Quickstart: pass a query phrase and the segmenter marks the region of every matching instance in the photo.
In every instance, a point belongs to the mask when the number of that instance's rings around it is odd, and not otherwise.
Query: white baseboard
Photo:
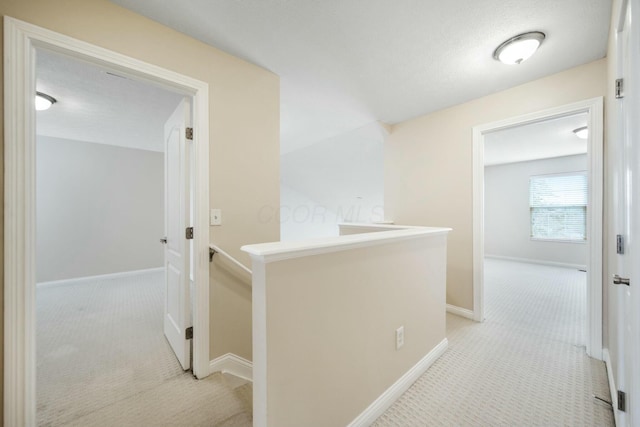
[[[452,305],[448,304],[446,306],[446,311],[449,313],[473,320],[474,318],[474,312],[471,310]]]
[[[485,255],[485,258],[489,258],[494,259],[511,261],[551,266],[569,268],[580,270],[587,270],[587,265],[576,264],[564,263],[542,260],[512,257],[495,255]]]
[[[384,392],[356,418],[347,427],[362,427],[369,426],[387,410],[416,380],[446,351],[449,341],[445,338],[422,359],[408,371],[397,381]]]
[[[101,275],[90,276],[75,278],[43,282],[37,283],[37,287],[44,286],[53,286],[60,285],[73,284],[92,281],[133,276],[139,275],[159,272],[164,271],[164,267],[155,268],[112,273]]]
[[[611,360],[609,351],[606,347],[603,351],[603,359],[605,363],[607,373],[610,392],[610,396],[614,417],[615,425],[618,426],[622,425],[619,417],[620,415],[617,409],[618,405],[617,392],[615,381],[613,374],[613,370],[611,364]]]
[[[228,353],[210,361],[210,373],[221,372],[230,374],[248,381],[252,381],[252,372],[253,366],[252,362],[241,357],[231,353]]]

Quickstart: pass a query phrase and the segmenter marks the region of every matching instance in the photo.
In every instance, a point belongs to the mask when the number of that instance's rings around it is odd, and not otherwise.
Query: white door
[[[625,171],[629,181],[629,189],[627,193],[627,201],[626,210],[629,226],[628,251],[626,255],[626,269],[625,273],[630,280],[631,286],[624,286],[626,292],[625,301],[626,318],[625,329],[625,353],[626,365],[625,374],[627,378],[627,426],[640,426],[640,265],[640,139],[640,53],[638,49],[640,45],[640,0],[630,0],[629,5],[627,24],[629,34],[627,45],[628,64],[627,73],[624,77],[628,88],[625,92],[625,119],[628,123],[627,127],[628,135],[626,139],[627,153],[626,159],[627,165]]]
[[[640,80],[635,78],[635,74],[640,69],[636,65],[639,59],[638,53],[633,51],[634,41],[639,32],[636,24],[632,23],[632,11],[639,14],[638,1],[627,3],[621,14],[620,25],[616,34],[618,55],[617,69],[619,77],[623,78],[623,98],[616,100],[615,135],[610,142],[613,165],[613,209],[614,233],[621,236],[624,246],[622,252],[616,251],[609,255],[615,259],[612,263],[613,273],[619,277],[610,279],[609,286],[613,286],[613,296],[618,311],[610,316],[616,324],[616,334],[609,339],[614,341],[615,354],[611,356],[617,368],[614,376],[617,389],[625,393],[624,411],[614,407],[617,422],[619,426],[633,426],[640,425],[640,414],[638,374],[639,369],[638,362],[633,355],[638,355],[638,326],[637,310],[633,310],[633,301],[638,299],[638,286],[640,282],[640,274],[636,272],[640,250],[638,243],[640,239],[640,222],[636,219],[640,214],[636,200],[640,192],[640,180],[637,175],[640,171],[640,148],[636,146],[640,141],[640,129],[637,118],[639,113],[640,91],[636,86]],[[632,285],[626,285],[627,279]]]
[[[179,105],[165,124],[165,287],[164,333],[184,370],[190,369],[190,342],[186,337],[186,329],[192,325],[191,314],[189,273],[190,259],[190,240],[187,239],[186,230],[189,225],[190,192],[189,187],[189,147],[190,141],[186,139],[186,128],[190,121],[190,105],[185,98]]]

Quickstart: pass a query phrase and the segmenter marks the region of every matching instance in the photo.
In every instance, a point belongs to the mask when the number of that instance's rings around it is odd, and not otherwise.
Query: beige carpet
[[[587,357],[583,348],[586,274],[576,270],[494,260],[486,260],[486,274],[486,322],[479,324],[454,315],[447,314],[448,351],[374,424],[378,427],[402,426],[614,426],[612,408],[593,399],[593,394],[610,401],[605,364]]]
[[[375,426],[614,426],[611,408],[593,399],[592,394],[610,400],[604,363],[589,359],[584,352],[585,274],[576,270],[488,260],[486,264],[486,321],[480,324],[452,315],[447,315],[448,350],[377,422]],[[107,281],[38,289],[38,421],[41,426],[251,426],[251,385],[219,374],[198,382],[181,370],[162,335],[162,319],[154,313],[162,311],[161,275],[121,281]]]
[[[199,382],[182,370],[163,335],[162,317],[163,307],[163,273],[153,273],[123,278],[102,280],[73,284],[37,287],[37,413],[39,426],[251,426],[250,384],[235,381],[231,384],[221,375],[213,375]]]

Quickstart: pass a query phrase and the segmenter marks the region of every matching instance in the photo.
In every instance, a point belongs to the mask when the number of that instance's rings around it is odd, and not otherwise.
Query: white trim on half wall
[[[230,374],[248,381],[253,381],[253,363],[250,361],[232,353],[228,353],[210,361],[210,373],[220,372]]]
[[[408,371],[386,390],[357,417],[347,427],[362,427],[369,426],[375,422],[407,389],[423,374],[427,371],[430,366],[442,356],[448,347],[448,341],[446,337]]]

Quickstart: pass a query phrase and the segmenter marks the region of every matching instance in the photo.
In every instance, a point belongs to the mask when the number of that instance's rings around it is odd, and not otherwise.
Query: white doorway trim
[[[473,127],[473,277],[474,321],[484,321],[484,146],[485,134],[508,128],[581,113],[587,113],[587,124],[590,129],[588,143],[588,165],[589,201],[587,213],[587,242],[588,246],[587,275],[587,326],[586,349],[589,356],[602,360],[602,267],[603,189],[603,97],[591,99]]]
[[[35,49],[40,48],[54,51],[117,70],[135,79],[143,80],[192,97],[193,101],[193,114],[195,166],[194,203],[194,237],[193,371],[198,378],[209,376],[209,228],[208,223],[209,201],[209,115],[208,84],[203,82],[70,37],[5,16],[4,21],[4,163],[5,171],[4,226],[4,426],[36,426],[35,269],[35,111],[33,104],[35,93]]]

